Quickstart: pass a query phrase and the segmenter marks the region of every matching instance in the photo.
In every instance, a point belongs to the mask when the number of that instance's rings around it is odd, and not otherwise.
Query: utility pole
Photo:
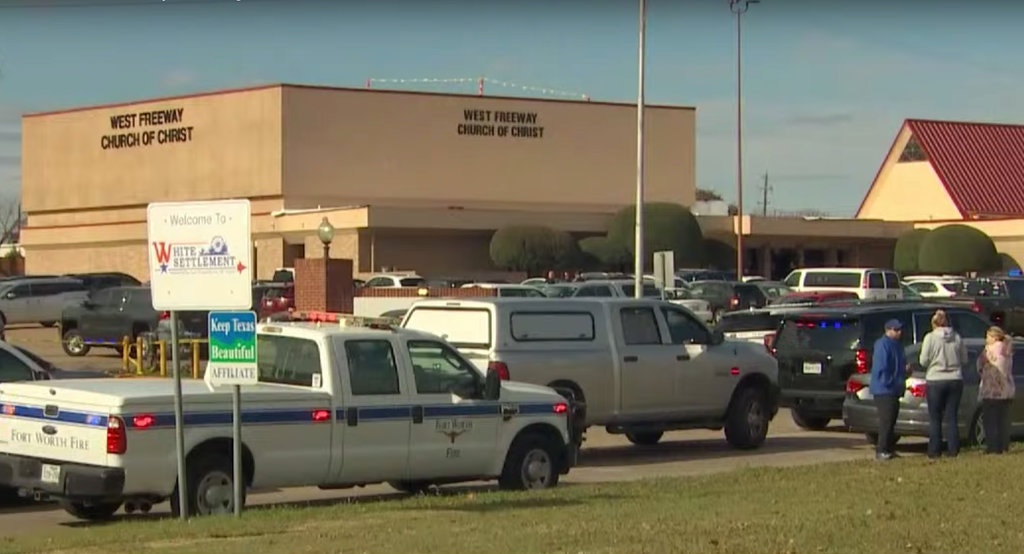
[[[763,216],[768,216],[769,195],[774,189],[769,185],[768,176],[767,172],[763,175],[762,194],[762,212]]]

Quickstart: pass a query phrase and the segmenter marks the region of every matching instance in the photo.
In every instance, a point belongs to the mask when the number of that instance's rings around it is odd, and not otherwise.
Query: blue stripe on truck
[[[46,416],[42,407],[11,404],[0,404],[0,413],[7,416],[105,428],[108,423],[108,415],[62,409],[55,417]],[[317,408],[245,410],[243,406],[242,423],[250,425],[273,424],[314,424],[313,415]],[[424,405],[424,419],[438,419],[452,417],[483,417],[500,415],[500,403],[460,405]],[[369,406],[357,407],[359,421],[371,421],[406,420],[412,417],[412,405],[394,406]],[[219,426],[230,425],[233,419],[232,411],[190,412],[184,414],[184,425],[189,426]],[[174,413],[152,413],[140,412],[120,415],[131,429],[134,417],[151,416],[154,420],[147,428],[173,427],[175,422]],[[540,403],[518,403],[520,415],[552,414],[554,403]],[[347,408],[336,408],[332,411],[333,421],[345,421]]]

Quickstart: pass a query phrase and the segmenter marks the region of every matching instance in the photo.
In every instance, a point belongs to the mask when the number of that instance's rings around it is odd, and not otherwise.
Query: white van
[[[879,268],[800,268],[792,271],[783,282],[795,291],[842,291],[856,293],[860,299],[871,300],[901,299],[904,297],[899,276],[895,271]]]
[[[738,448],[756,448],[764,441],[769,423],[777,411],[777,363],[760,344],[727,341],[684,307],[658,299],[621,297],[556,299],[494,298],[476,299],[440,299],[416,301],[405,317],[401,326],[441,336],[479,367],[498,373],[504,379],[554,388],[582,408],[578,422],[583,426],[603,426],[610,433],[624,434],[633,444],[656,444],[666,431],[686,429],[724,429],[728,442]]]

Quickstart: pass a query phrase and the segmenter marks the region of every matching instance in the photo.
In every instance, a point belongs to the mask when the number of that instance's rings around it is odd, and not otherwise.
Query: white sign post
[[[661,291],[662,297],[664,300],[666,289],[674,287],[675,279],[674,256],[674,251],[658,251],[653,254],[654,277],[657,288]]]
[[[183,408],[177,312],[183,310],[248,310],[252,308],[251,241],[251,211],[249,199],[236,200],[152,203],[148,205],[147,214],[150,285],[154,310],[170,312],[171,360],[173,367],[179,514],[180,519],[187,519],[188,507],[187,473],[184,447]],[[240,481],[241,475],[235,475],[233,480]]]

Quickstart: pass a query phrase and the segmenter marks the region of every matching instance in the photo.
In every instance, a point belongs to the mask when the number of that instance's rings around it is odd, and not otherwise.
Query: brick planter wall
[[[295,279],[295,310],[300,311],[323,311],[345,313],[353,313],[353,264],[351,260],[343,259],[328,259],[325,273],[325,258],[301,258],[294,261]]]

